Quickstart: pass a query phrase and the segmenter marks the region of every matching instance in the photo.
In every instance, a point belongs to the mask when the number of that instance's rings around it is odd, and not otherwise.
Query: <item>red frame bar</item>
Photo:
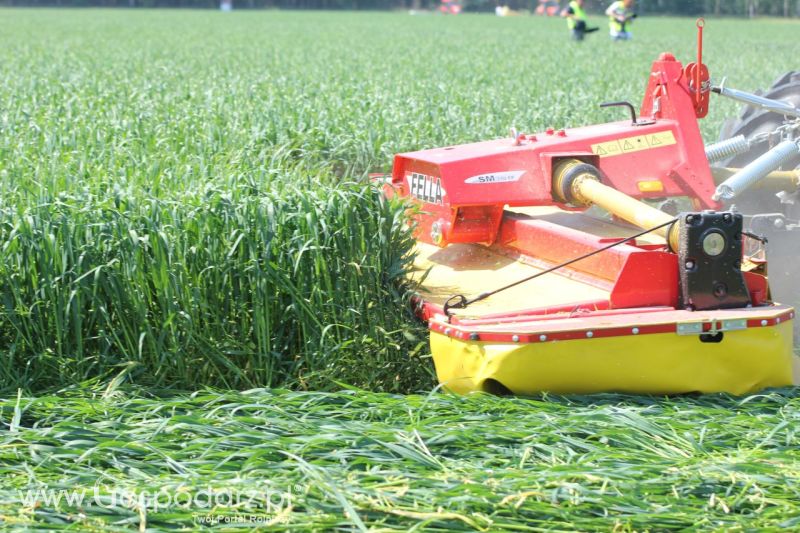
[[[481,330],[480,326],[485,325],[487,321],[460,321],[449,323],[438,320],[429,320],[429,329],[455,339],[488,342],[515,343],[537,343],[542,342],[641,335],[664,333],[677,333],[678,321],[661,324],[643,325],[629,324],[625,326],[606,328],[581,328],[564,331],[550,331],[545,328],[534,332],[501,332]],[[773,327],[795,318],[794,310],[790,309],[776,317],[748,319],[746,323],[748,328]],[[703,332],[709,332],[716,328],[720,328],[722,324],[721,320],[702,322]],[[645,310],[640,309],[617,313],[621,315],[639,313]],[[649,312],[665,312],[665,309],[653,309]],[[530,324],[534,320],[530,320],[526,322]],[[536,319],[537,324],[541,321]],[[547,326],[545,321],[542,325]]]

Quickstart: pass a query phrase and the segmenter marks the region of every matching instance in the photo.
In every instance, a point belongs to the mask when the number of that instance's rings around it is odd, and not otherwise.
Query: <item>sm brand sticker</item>
[[[501,172],[490,173],[473,176],[465,180],[465,183],[470,184],[485,184],[496,183],[513,182],[518,181],[521,176],[526,172],[524,171],[507,171]]]
[[[410,194],[416,198],[424,202],[442,205],[444,204],[443,198],[446,193],[441,184],[441,178],[413,172],[407,175]]]

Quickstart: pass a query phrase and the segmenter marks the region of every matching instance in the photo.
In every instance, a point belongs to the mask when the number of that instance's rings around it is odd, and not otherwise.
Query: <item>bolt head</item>
[[[432,242],[437,245],[441,243],[443,236],[442,226],[441,222],[437,221],[431,225],[430,236]]]
[[[716,231],[712,231],[705,235],[702,240],[702,248],[705,254],[712,257],[716,257],[723,253],[726,247],[726,240],[724,235],[720,232]]]

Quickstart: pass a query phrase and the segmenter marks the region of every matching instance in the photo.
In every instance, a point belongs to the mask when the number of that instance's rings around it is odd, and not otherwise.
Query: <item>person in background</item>
[[[634,11],[634,0],[619,0],[613,2],[606,11],[606,14],[609,18],[610,35],[613,40],[629,40],[633,37],[630,30],[630,26],[637,15]]]
[[[588,28],[586,22],[586,14],[583,8],[584,0],[574,0],[569,2],[568,6],[562,11],[561,16],[567,18],[568,29],[570,29],[573,40],[580,41],[584,40],[584,35],[598,30],[598,28]]]

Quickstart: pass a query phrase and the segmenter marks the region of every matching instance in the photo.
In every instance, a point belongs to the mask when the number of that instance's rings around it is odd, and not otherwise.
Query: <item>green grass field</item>
[[[384,202],[366,182],[368,172],[389,170],[395,152],[504,136],[512,126],[526,132],[618,119],[620,110],[599,110],[598,103],[613,100],[640,101],[651,61],[664,50],[690,62],[695,48],[694,20],[642,17],[632,43],[611,43],[602,33],[572,44],[562,20],[378,13],[25,10],[0,10],[0,493],[0,526],[84,530],[233,528],[496,530],[621,530],[793,528],[800,523],[799,401],[793,388],[750,397],[652,398],[601,396],[586,398],[457,398],[435,391],[424,330],[410,315],[404,278],[411,245],[400,205]],[[765,86],[796,65],[797,22],[708,20],[704,58],[714,77],[746,91]],[[715,99],[701,129],[709,142],[737,106]],[[84,501],[44,501],[48,490],[85,495]]]

